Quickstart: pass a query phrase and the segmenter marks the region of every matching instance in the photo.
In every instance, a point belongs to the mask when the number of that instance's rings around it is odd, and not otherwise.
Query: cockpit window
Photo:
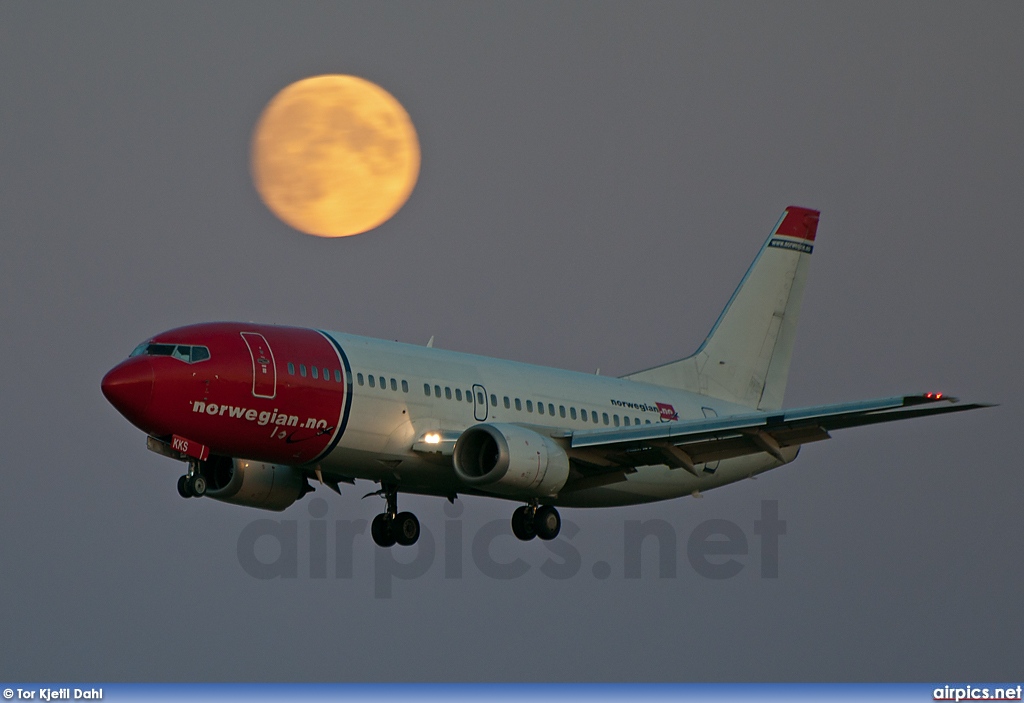
[[[148,355],[155,356],[171,356],[176,345],[148,343],[143,343],[137,347],[130,356]]]
[[[195,345],[178,345],[146,342],[137,346],[129,356],[133,357],[142,355],[157,356],[169,356],[188,363],[196,363],[210,358],[210,353],[207,347]]]

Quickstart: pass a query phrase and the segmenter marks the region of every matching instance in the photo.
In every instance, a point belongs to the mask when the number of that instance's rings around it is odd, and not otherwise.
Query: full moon
[[[351,75],[322,75],[301,80],[282,89],[266,106],[254,130],[251,152],[252,175],[256,188],[266,206],[285,223],[302,232],[323,237],[340,237],[363,233],[386,222],[405,204],[415,186],[420,166],[420,151],[416,132],[407,112],[393,96],[376,84]]]

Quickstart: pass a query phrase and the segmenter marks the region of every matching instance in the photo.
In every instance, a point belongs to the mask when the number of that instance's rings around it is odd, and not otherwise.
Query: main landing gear
[[[377,545],[383,547],[390,547],[396,545],[409,546],[416,543],[420,534],[420,526],[417,518],[410,512],[397,512],[397,488],[392,484],[382,484],[382,489],[376,493],[386,498],[386,511],[376,516],[371,523],[371,536]]]
[[[514,511],[511,521],[513,534],[519,539],[525,542],[537,537],[543,540],[553,540],[560,532],[561,522],[559,512],[552,506],[546,505],[538,506],[535,502],[531,504],[519,507]]]
[[[180,496],[184,498],[199,497],[205,495],[207,488],[206,478],[200,472],[198,466],[195,462],[190,462],[188,472],[179,478],[177,484],[177,488]]]

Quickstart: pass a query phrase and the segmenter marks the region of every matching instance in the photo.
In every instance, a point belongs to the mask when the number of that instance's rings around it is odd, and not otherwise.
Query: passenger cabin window
[[[585,409],[581,409],[580,411],[582,420],[583,422],[587,422],[588,418],[588,414],[586,410]]]
[[[566,417],[566,411],[565,406],[561,405],[559,407],[559,415],[562,419]]]
[[[631,422],[630,423],[630,418],[627,416],[625,416],[623,420],[624,420],[624,425],[626,426],[630,426]]]
[[[606,413],[602,413],[602,418],[604,426],[605,425],[609,425],[609,415]]]
[[[368,379],[368,384],[370,388],[374,388],[375,386],[375,377],[369,374]]]
[[[390,381],[391,390],[396,392],[398,388],[396,379],[392,378]]]
[[[424,383],[424,392],[426,397],[430,397],[430,385],[426,383]]]
[[[323,378],[325,381],[330,380],[330,374],[329,369],[325,367],[324,369],[323,367]]]
[[[295,368],[293,363],[288,361],[287,368],[289,375],[295,375]]]
[[[517,398],[515,400],[515,408],[517,411],[521,411],[522,409],[521,399]]]
[[[598,422],[598,416],[597,411],[591,411],[591,415],[592,421],[595,424],[599,423]],[[606,418],[606,425],[607,423],[607,416],[605,416]]]
[[[299,366],[300,376],[304,378],[308,375],[307,374],[306,368],[304,364],[300,364]]]
[[[334,373],[334,378],[335,382],[340,383],[342,382],[342,378],[341,371],[335,368]]]
[[[575,407],[570,407],[570,417],[573,421],[577,419],[577,411]]]
[[[613,423],[616,427],[620,426],[620,420],[619,416],[616,414],[614,415],[613,416]]]
[[[458,401],[462,401],[463,397],[461,389],[456,389],[455,392],[455,399]]]
[[[380,388],[385,390],[387,386],[385,377],[381,376],[380,378],[379,376]]]
[[[543,415],[544,413],[544,404],[542,403],[538,403],[537,406],[538,413]]]
[[[555,412],[554,407],[555,406],[551,403],[548,404],[548,409],[549,415],[554,416]]]
[[[531,400],[527,400],[526,402],[526,406],[527,412],[533,413],[533,404]]]
[[[446,399],[452,399],[452,391],[450,387],[445,387],[445,395]]]
[[[435,397],[440,398],[441,396],[441,390],[439,385],[435,385],[434,387],[434,391]]]
[[[468,390],[466,391],[465,392],[465,397],[466,401],[472,403],[473,401],[473,396],[472,391]]]
[[[402,379],[401,384],[403,393],[408,393],[409,391],[409,386],[407,381]]]
[[[506,395],[503,399],[503,404],[505,409],[510,409],[510,398]]]
[[[311,374],[313,379],[318,379],[318,367],[313,366],[312,368],[311,366]]]
[[[477,395],[477,401],[480,406],[486,405],[485,404],[485,398],[483,392],[478,392]]]

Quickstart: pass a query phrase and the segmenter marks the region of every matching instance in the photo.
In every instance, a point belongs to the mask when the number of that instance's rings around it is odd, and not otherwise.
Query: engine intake
[[[490,493],[518,498],[553,497],[563,487],[569,476],[569,459],[564,450],[551,439],[531,430],[515,425],[499,423],[470,426],[459,438],[454,449],[453,462],[456,475],[467,485]]]
[[[242,459],[214,456],[200,464],[200,469],[209,484],[205,496],[224,502],[276,511],[284,510],[312,489],[301,471],[288,466],[270,464]]]

